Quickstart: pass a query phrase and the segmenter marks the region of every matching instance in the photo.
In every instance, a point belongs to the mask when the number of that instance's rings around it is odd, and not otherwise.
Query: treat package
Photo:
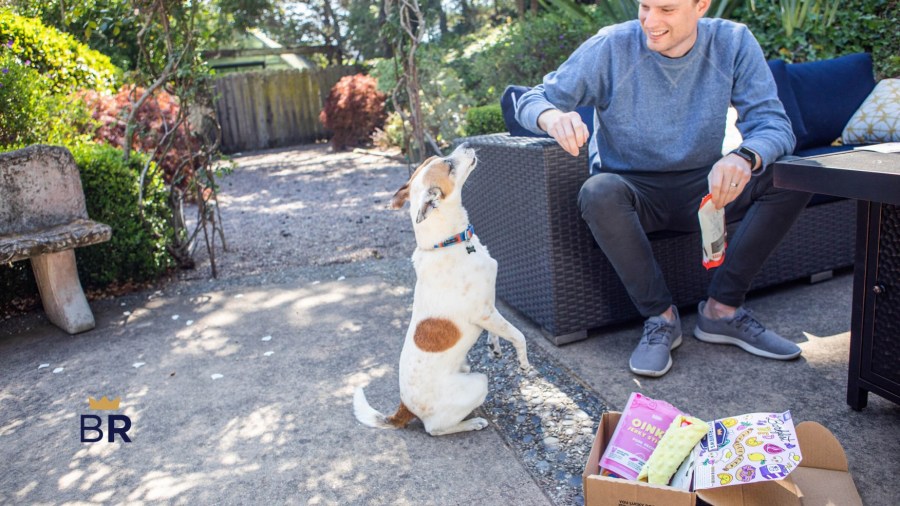
[[[633,392],[623,410],[618,424],[600,460],[600,468],[625,479],[636,480],[640,472],[674,419],[681,414],[679,410],[666,402],[654,400],[639,393]]]
[[[726,233],[724,208],[717,210],[712,201],[712,194],[707,194],[701,201],[698,215],[701,231],[703,258],[703,265],[708,270],[719,266],[724,262],[726,245]]]
[[[697,418],[683,415],[678,415],[668,428],[654,451],[640,472],[638,480],[645,480],[651,484],[665,485],[669,484],[670,480],[701,439],[707,435],[708,427],[707,423]]]

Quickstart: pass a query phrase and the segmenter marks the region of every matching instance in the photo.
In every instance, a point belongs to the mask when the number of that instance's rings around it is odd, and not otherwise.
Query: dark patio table
[[[884,153],[860,150],[854,150],[774,163],[774,183],[777,187],[850,198],[858,200],[856,252],[854,276],[847,402],[854,410],[866,407],[869,391],[900,404],[900,153]]]

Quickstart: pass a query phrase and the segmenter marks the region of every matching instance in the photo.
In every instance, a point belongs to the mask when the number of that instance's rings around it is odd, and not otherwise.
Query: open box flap
[[[817,422],[806,421],[796,425],[796,431],[803,457],[800,467],[805,467],[848,472],[849,468],[845,453],[839,442],[829,430]]]

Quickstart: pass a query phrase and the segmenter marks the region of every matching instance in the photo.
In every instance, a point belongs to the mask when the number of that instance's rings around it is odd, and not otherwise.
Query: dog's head
[[[461,206],[461,193],[463,185],[477,162],[475,151],[463,143],[447,157],[439,157],[433,156],[421,164],[414,172],[408,181],[395,193],[391,202],[391,208],[400,209],[408,199],[411,204],[411,214],[415,223],[420,223],[424,220],[436,209],[446,203],[454,202]]]

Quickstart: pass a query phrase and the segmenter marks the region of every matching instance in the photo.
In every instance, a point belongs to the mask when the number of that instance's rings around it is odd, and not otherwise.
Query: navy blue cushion
[[[546,133],[542,134],[536,134],[521,126],[515,119],[515,105],[519,98],[526,92],[531,89],[530,87],[510,85],[505,90],[501,98],[501,108],[503,116],[507,129],[512,136],[536,137],[549,137]],[[594,112],[592,107],[581,107],[576,109],[591,134],[593,133],[593,116]]]
[[[784,107],[787,115],[791,123],[793,132],[797,139],[804,138],[807,136],[807,131],[803,122],[803,118],[786,69],[787,65],[783,60],[778,59],[774,59],[767,62],[776,84],[778,96]]]
[[[798,138],[797,150],[829,145],[840,136],[847,122],[875,87],[871,54],[866,53],[858,53],[828,60],[786,65],[786,68],[792,88],[801,112],[807,135]]]

